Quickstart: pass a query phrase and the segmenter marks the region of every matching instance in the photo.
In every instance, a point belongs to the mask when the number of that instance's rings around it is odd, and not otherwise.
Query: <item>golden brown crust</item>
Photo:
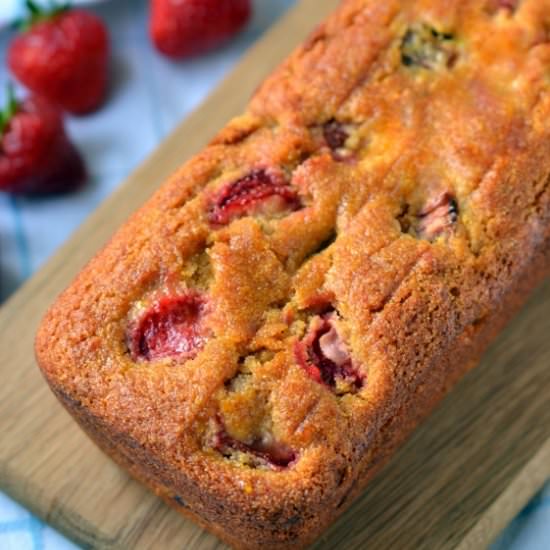
[[[260,88],[245,114],[232,121],[203,152],[186,164],[121,229],[49,310],[37,334],[36,351],[40,367],[59,399],[99,444],[165,499],[184,499],[185,512],[238,548],[298,548],[313,540],[350,502],[406,436],[477,359],[499,328],[550,268],[550,2],[538,0],[399,1],[347,0]]]

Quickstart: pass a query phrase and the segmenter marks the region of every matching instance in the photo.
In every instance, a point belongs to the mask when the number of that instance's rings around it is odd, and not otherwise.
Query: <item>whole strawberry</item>
[[[27,0],[26,4],[30,15],[29,20],[25,23],[23,32],[14,39],[8,50],[8,64],[14,75],[33,92],[46,98],[70,112],[76,114],[85,114],[99,107],[106,95],[109,51],[109,38],[104,24],[98,17],[84,10],[73,10],[66,7],[60,7],[45,11],[41,9],[31,0]]]
[[[250,0],[151,0],[150,36],[153,42],[161,53],[174,58],[188,57],[201,53],[217,46],[238,32],[247,22],[251,13]]]
[[[84,181],[86,173],[83,162],[78,152],[69,140],[65,132],[61,113],[58,109],[43,98],[32,96],[18,103],[10,87],[6,107],[0,114],[0,190],[16,194],[46,194],[66,192],[74,189]]]

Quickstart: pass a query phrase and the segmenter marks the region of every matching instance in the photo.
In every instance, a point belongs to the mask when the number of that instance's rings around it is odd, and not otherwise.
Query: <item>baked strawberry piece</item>
[[[16,194],[43,194],[67,192],[76,188],[84,181],[86,173],[83,161],[77,150],[70,141],[65,131],[61,112],[43,98],[32,96],[19,103],[10,87],[6,107],[0,114],[0,190]]]
[[[351,123],[345,123],[331,118],[320,127],[322,139],[322,143],[330,149],[333,159],[338,162],[351,162],[355,160],[355,151],[360,143],[357,140],[357,135],[353,140],[348,139],[356,133],[356,126]]]
[[[323,125],[323,135],[326,142],[330,149],[334,151],[344,147],[345,143],[349,136],[343,125],[337,121],[332,119]]]
[[[304,369],[309,376],[317,382],[331,388],[336,394],[354,393],[363,386],[363,377],[354,364],[346,344],[341,336],[337,326],[337,315],[334,311],[321,316],[314,317],[311,323],[310,328],[304,339],[295,345],[295,356],[299,365]]]
[[[486,5],[486,9],[490,14],[494,14],[500,10],[507,11],[509,13],[513,13],[517,8],[519,1],[517,0],[488,0]]]
[[[428,240],[435,240],[438,236],[450,231],[458,220],[458,206],[456,201],[450,193],[444,192],[430,201],[418,215],[419,220],[416,229],[419,236]]]
[[[59,8],[47,11],[40,9],[31,0],[27,0],[27,5],[30,15],[22,33],[13,40],[8,51],[8,65],[18,80],[31,90],[74,114],[85,114],[98,108],[105,99],[108,77],[109,39],[104,23],[92,13],[82,10]]]
[[[248,22],[251,12],[251,5],[250,0],[151,0],[150,36],[157,49],[162,53],[173,58],[182,58],[196,55],[218,46],[238,32]]]
[[[297,210],[301,205],[297,192],[284,177],[282,173],[263,169],[257,169],[243,177],[222,187],[213,198],[208,214],[209,220],[213,225],[224,225],[235,219],[243,216],[256,214],[275,215]]]
[[[143,360],[148,361],[171,356],[187,359],[193,358],[204,345],[206,338],[206,333],[203,322],[206,310],[206,301],[199,293],[188,293],[176,296],[163,296],[157,299],[130,325],[128,333],[128,342],[131,354],[135,360]]]
[[[221,418],[218,414],[215,419],[216,430],[213,442],[213,447],[224,456],[229,458],[234,457],[238,459],[240,455],[251,467],[262,467],[274,470],[280,470],[289,466],[296,460],[297,455],[289,446],[282,442],[275,440],[272,434],[266,433],[261,437],[256,437],[247,442],[238,440],[230,435],[227,431]]]

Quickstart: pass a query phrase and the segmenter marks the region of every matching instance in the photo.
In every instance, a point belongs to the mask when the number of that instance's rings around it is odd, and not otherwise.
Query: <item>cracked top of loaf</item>
[[[245,113],[231,121],[204,151],[186,163],[115,235],[50,309],[38,333],[36,349],[40,366],[55,392],[84,409],[116,438],[130,440],[170,472],[184,472],[171,484],[193,496],[199,489],[216,503],[229,502],[235,513],[272,517],[274,526],[298,524],[331,494],[343,502],[358,468],[377,451],[369,445],[377,432],[398,414],[406,399],[430,382],[430,369],[456,350],[466,350],[477,329],[539,253],[537,246],[547,238],[550,159],[550,2],[545,0],[347,0],[258,90]]]

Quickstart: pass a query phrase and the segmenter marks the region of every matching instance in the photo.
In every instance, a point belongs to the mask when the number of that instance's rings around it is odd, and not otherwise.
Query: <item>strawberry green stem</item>
[[[41,10],[37,4],[32,0],[26,0],[25,4],[27,9],[32,16],[37,16],[41,14]]]
[[[10,82],[7,86],[7,100],[5,108],[0,112],[0,138],[2,137],[5,130],[8,126],[11,120],[16,113],[18,109],[19,105],[15,95],[14,85]]]
[[[59,4],[56,0],[50,0],[48,8],[44,8],[39,5],[33,0],[25,0],[25,6],[28,13],[27,17],[17,23],[17,27],[23,32],[31,28],[36,23],[54,18],[70,8],[70,2],[68,1]]]

